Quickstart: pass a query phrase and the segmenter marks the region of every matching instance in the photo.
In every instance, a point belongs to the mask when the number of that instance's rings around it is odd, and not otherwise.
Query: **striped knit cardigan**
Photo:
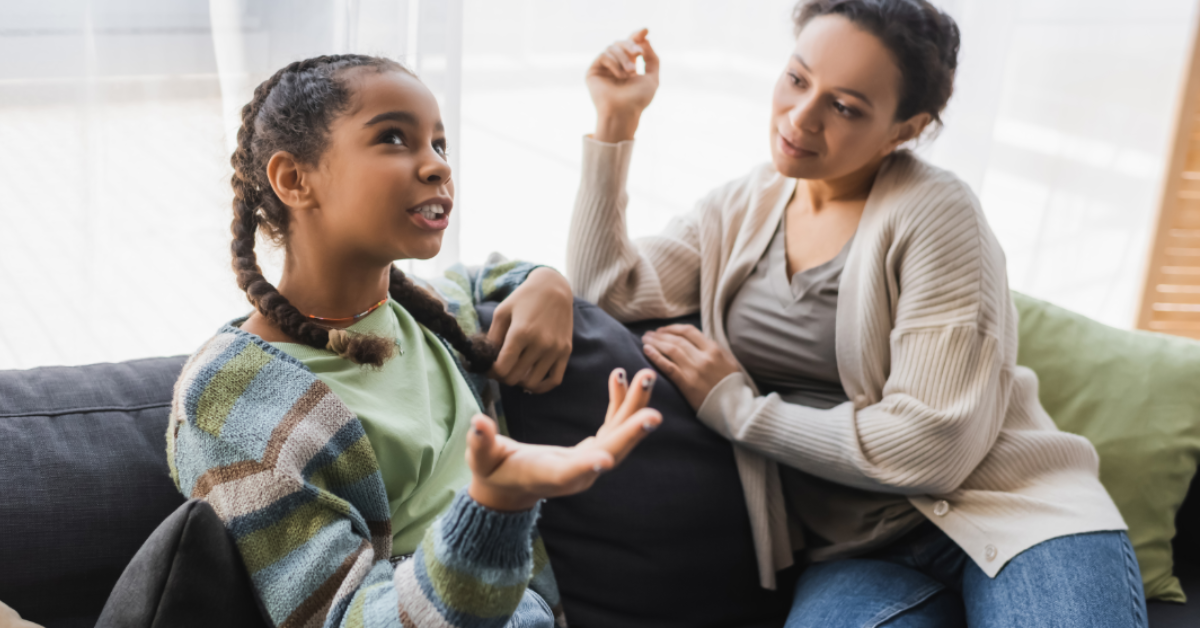
[[[1004,255],[972,191],[951,173],[933,167],[905,150],[889,156],[877,174],[841,275],[836,317],[836,353],[841,381],[850,401],[827,410],[786,403],[776,394],[762,395],[745,371],[729,375],[712,390],[697,412],[700,420],[735,443],[735,455],[746,498],[763,587],[774,587],[774,571],[792,564],[792,549],[777,463],[847,486],[901,495],[954,540],[987,575],[994,577],[1009,560],[1040,542],[1068,534],[1125,529],[1124,521],[1098,478],[1098,455],[1086,438],[1058,431],[1038,400],[1036,374],[1017,364],[1017,314],[1008,289]],[[725,312],[734,295],[764,254],[797,184],[767,164],[708,193],[694,211],[673,220],[662,234],[632,242],[625,232],[626,184],[634,143],[607,144],[585,139],[583,178],[568,240],[568,276],[577,295],[595,302],[620,321],[670,317],[700,311],[704,334],[728,351]]]
[[[558,596],[547,556],[534,526],[538,509],[519,513],[499,513],[476,504],[463,490],[429,530],[413,557],[394,567],[389,561],[392,540],[389,504],[378,464],[360,421],[348,407],[303,364],[257,337],[235,327],[239,320],[223,328],[186,362],[176,386],[167,436],[168,460],[174,482],[185,496],[208,500],[233,535],[264,608],[276,626],[504,627],[529,586],[557,611]],[[484,267],[469,271],[457,266],[432,285],[469,335],[479,328],[473,303],[504,298],[536,267],[492,258]]]

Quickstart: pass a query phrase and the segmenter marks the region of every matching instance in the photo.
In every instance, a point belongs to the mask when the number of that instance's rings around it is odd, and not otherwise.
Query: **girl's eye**
[[[404,146],[406,143],[403,134],[397,130],[386,130],[380,137],[380,142],[397,146]]]
[[[447,148],[445,140],[438,140],[433,143],[433,148],[438,154],[444,158],[447,154]]]

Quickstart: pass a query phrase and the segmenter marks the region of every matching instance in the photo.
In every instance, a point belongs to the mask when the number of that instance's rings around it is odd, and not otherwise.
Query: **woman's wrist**
[[[640,120],[640,111],[627,111],[623,112],[598,112],[596,129],[592,137],[598,141],[608,143],[616,143],[633,140]]]

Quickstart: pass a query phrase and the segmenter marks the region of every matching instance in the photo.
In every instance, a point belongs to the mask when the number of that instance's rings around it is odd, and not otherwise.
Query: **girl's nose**
[[[451,170],[450,166],[443,156],[431,150],[428,157],[423,160],[419,168],[419,177],[422,182],[433,185],[443,184],[450,179],[451,174]]]

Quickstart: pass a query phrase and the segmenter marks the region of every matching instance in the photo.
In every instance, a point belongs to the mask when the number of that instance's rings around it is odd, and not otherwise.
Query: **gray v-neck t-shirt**
[[[838,370],[836,350],[836,316],[840,279],[853,239],[830,261],[787,277],[785,229],[782,220],[767,250],[734,296],[728,310],[726,332],[734,354],[763,394],[777,393],[785,402],[826,409],[848,401]],[[825,480],[781,464],[780,473],[790,519],[801,524],[806,534],[809,559],[819,561],[854,556],[881,547],[919,525],[925,518],[901,495],[865,491]]]

